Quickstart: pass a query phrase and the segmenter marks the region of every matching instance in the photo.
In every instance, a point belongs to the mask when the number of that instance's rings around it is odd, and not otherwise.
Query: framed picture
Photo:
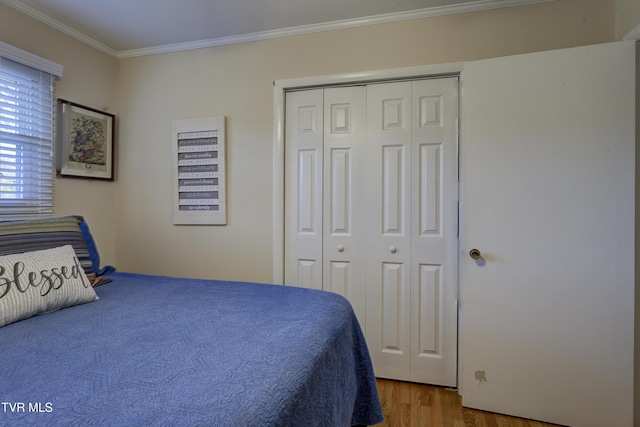
[[[225,151],[226,141],[225,116],[220,116],[189,119],[172,120],[173,173],[173,225],[227,225],[226,208],[226,168]]]
[[[115,115],[65,100],[58,99],[58,112],[60,120],[58,143],[58,175],[62,176],[109,180],[114,181],[114,151]]]

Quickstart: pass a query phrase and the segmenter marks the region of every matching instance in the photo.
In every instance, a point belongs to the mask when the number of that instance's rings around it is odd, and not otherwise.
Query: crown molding
[[[454,5],[433,7],[409,11],[378,15],[355,19],[343,20],[254,33],[159,46],[155,47],[121,51],[117,51],[97,41],[22,3],[18,0],[0,0],[3,3],[78,40],[118,59],[182,51],[271,39],[365,26],[448,15],[481,11],[509,7],[556,1],[557,0],[489,0],[471,1]]]
[[[117,52],[117,58],[125,58],[157,54],[212,47],[293,36],[372,25],[464,13],[555,1],[557,0],[482,0],[480,1],[469,2],[448,6],[442,6],[409,11],[378,15],[363,18],[337,21],[288,28],[226,37],[140,49]]]
[[[0,0],[0,2],[17,10],[55,29],[72,37],[113,57],[117,57],[117,51],[70,27],[24,4],[18,0]]]

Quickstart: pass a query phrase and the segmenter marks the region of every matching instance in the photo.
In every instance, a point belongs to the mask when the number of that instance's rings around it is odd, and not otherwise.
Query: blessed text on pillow
[[[85,272],[80,263],[72,246],[68,245],[57,248],[4,256],[0,256],[0,327],[4,325],[36,315],[88,302],[94,301],[98,299]]]

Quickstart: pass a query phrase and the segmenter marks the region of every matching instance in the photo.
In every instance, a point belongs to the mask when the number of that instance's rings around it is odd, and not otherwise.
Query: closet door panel
[[[323,164],[323,129],[324,123],[323,90],[288,93],[286,99],[286,120],[289,125],[286,127],[285,174],[285,284],[309,288],[322,289],[322,254],[323,220],[322,214],[323,182],[322,178]]]
[[[457,375],[457,281],[458,197],[458,78],[443,78],[412,82],[412,145],[411,168],[412,191],[411,262],[411,302],[411,332],[413,346],[411,364],[413,381],[449,386],[455,386]]]
[[[376,372],[380,377],[410,380],[411,340],[411,265],[411,216],[410,209],[411,187],[411,82],[369,85],[367,95],[367,173],[366,211],[367,217],[367,265],[366,269],[367,293],[367,340]]]
[[[324,202],[323,265],[325,281],[324,289],[341,294],[349,300],[361,324],[365,326],[365,283],[364,270],[365,266],[364,217],[364,175],[366,136],[366,87],[347,87],[345,88],[329,88],[324,90],[324,114],[326,118],[324,128]]]
[[[418,293],[418,317],[417,346],[416,351],[419,356],[424,356],[429,357],[440,354],[441,348],[441,310],[440,310],[442,290],[442,267],[438,265],[423,264],[418,266],[418,282],[416,285]]]

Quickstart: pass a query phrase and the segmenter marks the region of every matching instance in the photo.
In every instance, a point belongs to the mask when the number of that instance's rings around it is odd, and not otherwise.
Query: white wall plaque
[[[225,137],[225,120],[224,116],[176,120],[172,121],[173,179],[173,225],[226,225]]]

